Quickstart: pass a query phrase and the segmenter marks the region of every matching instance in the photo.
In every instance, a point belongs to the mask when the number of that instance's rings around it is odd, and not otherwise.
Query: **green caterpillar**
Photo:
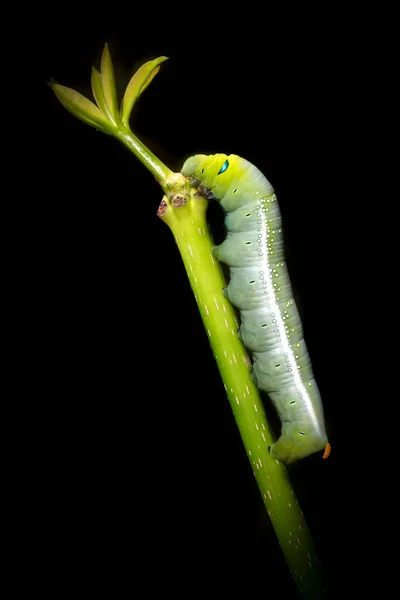
[[[257,386],[268,394],[277,410],[282,423],[281,435],[269,450],[274,458],[289,463],[325,449],[323,459],[329,455],[330,449],[325,428],[322,403],[304,339],[301,321],[294,299],[284,255],[280,210],[272,186],[262,173],[248,161],[236,155],[217,154],[213,155],[197,155],[188,159],[182,167],[182,174],[193,179],[207,197],[215,197],[226,213],[225,221],[227,236],[224,242],[214,249],[213,253],[216,258],[230,267],[230,281],[226,290],[227,297],[240,311],[241,324],[240,335],[243,343],[252,353],[254,375]]]

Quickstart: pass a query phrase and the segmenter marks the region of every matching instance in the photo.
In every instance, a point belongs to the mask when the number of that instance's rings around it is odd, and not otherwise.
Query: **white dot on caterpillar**
[[[224,321],[227,329],[228,327],[229,329],[229,324],[226,318]]]
[[[256,412],[258,412],[258,410],[256,404],[253,405]]]
[[[255,422],[255,426],[258,431],[259,429],[258,424]]]
[[[239,400],[237,396],[235,396],[236,401],[238,405],[240,404]]]
[[[207,306],[208,305],[204,305],[204,308],[207,315],[209,315],[209,310]]]
[[[262,437],[264,441],[265,443],[266,441],[265,436],[263,432],[262,433]]]

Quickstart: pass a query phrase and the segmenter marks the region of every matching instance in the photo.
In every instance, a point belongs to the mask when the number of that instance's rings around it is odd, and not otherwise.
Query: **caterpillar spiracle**
[[[324,459],[329,455],[330,449],[325,428],[323,406],[303,334],[302,324],[294,299],[284,254],[281,214],[273,188],[264,175],[251,163],[236,155],[217,154],[213,155],[196,155],[185,161],[181,173],[191,179],[209,197],[215,197],[226,213],[225,224],[227,236],[224,242],[213,249],[213,256],[230,267],[230,280],[225,292],[230,302],[240,310],[240,336],[244,345],[252,354],[253,374],[257,387],[268,394],[276,409],[282,423],[281,436],[270,448],[271,456],[287,464],[324,449]]]

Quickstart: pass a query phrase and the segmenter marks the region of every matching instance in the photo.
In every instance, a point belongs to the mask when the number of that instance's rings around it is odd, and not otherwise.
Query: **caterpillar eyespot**
[[[229,163],[228,159],[227,159],[222,166],[218,172],[218,175],[222,174],[224,172],[228,169],[229,165]]]
[[[306,457],[315,452],[324,450],[323,458],[329,457],[330,449],[325,428],[322,401],[313,373],[310,359],[304,339],[301,321],[294,299],[284,255],[280,210],[274,191],[270,183],[256,167],[246,160],[236,155],[217,154],[209,156],[197,155],[187,159],[182,168],[182,174],[196,179],[204,190],[208,190],[208,197],[217,199],[226,214],[225,223],[228,235],[224,242],[213,249],[213,256],[230,267],[230,280],[224,294],[240,312],[240,338],[245,346],[252,354],[253,363],[251,375],[257,386],[269,395],[281,419],[282,427],[280,438],[269,448],[272,457],[287,463]]]

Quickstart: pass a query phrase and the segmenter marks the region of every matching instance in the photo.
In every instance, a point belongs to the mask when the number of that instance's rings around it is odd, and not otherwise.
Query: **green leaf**
[[[157,66],[152,72],[147,79],[145,83],[142,87],[139,95],[141,95],[149,85],[154,78],[158,73],[160,69],[160,66]]]
[[[108,48],[108,44],[105,44],[101,61],[101,76],[102,86],[106,103],[114,125],[121,121],[120,119],[115,81],[114,70],[110,53]]]
[[[110,131],[111,125],[105,116],[96,105],[77,91],[54,82],[50,82],[49,85],[61,103],[73,116],[94,127],[103,131]]]
[[[104,94],[102,83],[101,75],[99,71],[94,67],[92,67],[91,82],[92,92],[96,102],[101,111],[112,121],[112,116],[110,113]]]
[[[159,71],[161,63],[168,59],[168,57],[163,56],[147,62],[141,66],[131,79],[126,89],[123,100],[121,109],[122,115],[122,121],[125,126],[128,126],[131,113],[135,102],[151,82]]]

